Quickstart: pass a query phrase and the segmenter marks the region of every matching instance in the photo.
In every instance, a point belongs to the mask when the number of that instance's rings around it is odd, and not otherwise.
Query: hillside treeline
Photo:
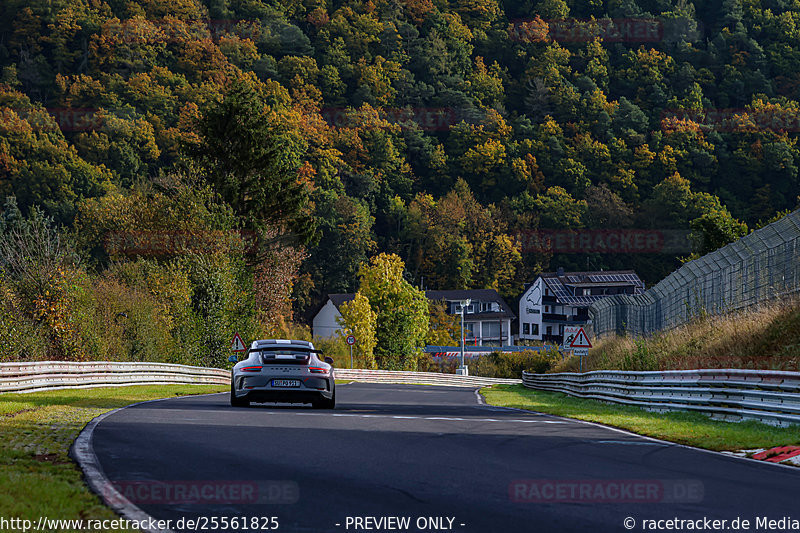
[[[215,363],[235,329],[251,336],[284,333],[310,317],[327,293],[354,291],[360,265],[382,251],[401,256],[409,283],[433,289],[496,288],[512,301],[537,271],[563,266],[568,269],[633,268],[652,284],[679,265],[677,254],[558,254],[525,248],[521,235],[540,229],[650,229],[691,231],[698,253],[714,249],[797,204],[800,71],[800,6],[790,1],[582,0],[501,1],[497,0],[5,0],[0,9],[0,198],[4,198],[0,335],[17,342],[2,357],[133,358]],[[42,244],[25,252],[27,242]]]

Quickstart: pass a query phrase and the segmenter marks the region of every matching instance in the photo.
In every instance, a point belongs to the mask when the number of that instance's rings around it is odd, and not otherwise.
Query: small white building
[[[339,309],[342,304],[353,300],[356,295],[352,293],[346,294],[329,294],[325,303],[313,318],[312,329],[314,337],[329,338],[335,336],[340,329],[341,329],[337,320],[342,316]]]
[[[564,329],[565,325],[585,325],[589,318],[588,310],[593,303],[608,296],[620,294],[642,294],[645,289],[644,283],[633,270],[613,271],[567,272],[559,268],[558,272],[542,273],[527,287],[520,300],[519,307],[519,339],[558,343],[563,341]]]
[[[477,346],[513,345],[512,321],[517,317],[495,289],[478,289],[474,290],[426,291],[426,297],[432,301],[445,301],[447,313],[461,315],[460,301],[470,299],[470,304],[464,310],[465,343]],[[329,294],[325,303],[313,318],[313,333],[315,337],[333,337],[340,329],[337,319],[342,316],[338,308],[344,303],[352,300],[355,294]]]

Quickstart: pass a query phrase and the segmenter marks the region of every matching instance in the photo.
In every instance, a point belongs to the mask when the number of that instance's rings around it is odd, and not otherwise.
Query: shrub
[[[473,357],[469,361],[470,374],[485,377],[508,378],[520,378],[523,370],[528,372],[543,373],[548,371],[558,359],[558,352],[555,350],[541,351],[526,350],[519,352],[504,352],[494,351],[489,356]]]
[[[46,356],[47,339],[43,328],[37,326],[31,318],[23,313],[19,299],[9,282],[0,275],[0,361],[35,360],[43,360]]]
[[[335,367],[344,368],[350,368],[350,355],[349,347],[343,339],[338,336],[328,338],[314,337],[312,341],[316,349],[321,350],[324,356],[328,356],[333,358],[335,363]],[[358,364],[358,360],[355,359],[356,353],[354,349],[355,368],[361,368]]]

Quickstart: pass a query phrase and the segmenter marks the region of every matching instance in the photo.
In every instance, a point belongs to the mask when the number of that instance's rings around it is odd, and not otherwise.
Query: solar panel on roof
[[[619,283],[624,282],[639,283],[640,281],[635,274],[597,274],[588,276],[590,281],[596,283]]]
[[[567,280],[572,283],[578,283],[580,282],[580,278],[577,276],[567,276]]]
[[[549,278],[547,283],[549,287],[553,290],[554,294],[557,298],[562,299],[568,297],[573,295],[566,290],[562,283],[558,279],[554,278]]]

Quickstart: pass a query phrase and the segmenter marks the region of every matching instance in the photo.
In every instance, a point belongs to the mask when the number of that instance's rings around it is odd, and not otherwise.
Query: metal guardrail
[[[43,361],[22,363],[0,363],[0,392],[31,392],[51,389],[108,386],[159,384],[230,384],[230,371],[219,369],[159,363],[115,362],[73,362]]]
[[[22,363],[0,363],[0,392],[30,392],[53,389],[110,386],[161,384],[213,384],[226,385],[230,383],[230,370],[159,363],[119,362],[72,362],[45,361]],[[500,379],[437,373],[347,369],[336,368],[335,373],[337,379],[384,383],[431,384],[453,386],[483,386],[499,383],[521,383],[516,379]]]
[[[653,372],[597,371],[581,373],[534,374],[523,372],[523,385],[528,388],[561,392],[574,396],[616,403],[638,406],[657,411],[677,410],[701,412],[715,418],[732,421],[752,419],[775,425],[800,424],[800,372],[759,371],[754,370],[722,369],[718,370],[692,370]]]
[[[346,369],[337,368],[334,373],[337,379],[360,381],[374,383],[394,383],[425,384],[466,387],[479,386],[486,386],[496,384],[520,384],[522,380],[516,379],[490,378],[474,376],[462,376],[458,375],[432,372],[394,371],[380,370]]]

